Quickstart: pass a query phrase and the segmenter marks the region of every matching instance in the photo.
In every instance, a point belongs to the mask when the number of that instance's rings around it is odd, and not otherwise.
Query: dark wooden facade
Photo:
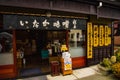
[[[31,12],[32,13],[43,13],[43,15],[45,11],[64,11],[69,12],[79,13],[86,14],[95,15],[99,17],[107,18],[116,19],[120,19],[120,12],[119,8],[120,2],[116,2],[100,0],[98,2],[98,0],[94,0],[90,1],[91,0],[84,0],[86,1],[82,0],[43,0],[45,1],[41,0],[28,0],[30,1],[24,0],[19,0],[21,1],[13,0],[8,1],[6,0],[0,0],[0,11],[3,13],[19,13],[19,14]],[[104,2],[102,7],[98,7],[100,1]],[[24,9],[22,8],[28,8],[28,10]],[[6,7],[12,7],[11,9]],[[59,14],[57,13],[52,13],[55,14]],[[31,10],[34,9],[34,11]],[[44,11],[40,11],[43,10],[44,10]],[[41,10],[39,10],[40,8]]]

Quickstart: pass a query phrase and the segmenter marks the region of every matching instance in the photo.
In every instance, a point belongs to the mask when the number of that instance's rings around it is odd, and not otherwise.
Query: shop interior
[[[62,44],[66,44],[66,30],[59,30],[55,31],[51,30],[16,30],[16,40],[17,56],[17,65],[20,77],[21,76],[26,76],[38,74],[43,74],[50,73],[50,61],[52,60],[56,60],[58,59],[58,55],[62,54],[60,52],[60,47]],[[29,75],[26,74],[29,73]],[[34,71],[29,71],[32,70]],[[24,72],[27,71],[29,72]],[[33,73],[34,72],[36,73]]]

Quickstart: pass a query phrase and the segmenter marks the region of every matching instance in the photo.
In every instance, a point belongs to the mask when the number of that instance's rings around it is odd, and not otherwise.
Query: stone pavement
[[[96,74],[94,75],[93,75],[86,77],[78,79],[75,80],[120,80],[120,79],[118,79],[112,75],[104,75]]]
[[[69,75],[65,75],[64,77],[61,73],[59,76],[51,76],[50,74],[48,75],[39,76],[27,78],[21,79],[16,79],[19,80],[120,80],[120,79],[115,78],[114,75],[110,74],[104,75],[106,74],[100,73],[102,72],[98,69],[97,65],[93,66],[80,69],[77,69],[73,70],[73,74]]]

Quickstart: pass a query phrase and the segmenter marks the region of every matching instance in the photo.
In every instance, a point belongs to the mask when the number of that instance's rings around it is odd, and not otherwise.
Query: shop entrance
[[[54,31],[50,30],[52,31],[44,30],[17,30],[16,33],[16,39],[17,55],[17,67],[19,72],[19,76],[28,76],[42,74],[50,73],[50,61],[53,60],[57,60],[58,58],[59,53],[60,55],[60,45],[64,43],[66,43],[66,31],[63,30],[59,31]],[[50,53],[51,52],[53,53]]]

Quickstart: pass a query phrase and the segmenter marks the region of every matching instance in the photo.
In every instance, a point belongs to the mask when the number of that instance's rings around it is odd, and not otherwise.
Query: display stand
[[[64,59],[62,57],[60,61],[61,63],[61,71],[63,75],[72,74],[73,73],[72,68],[69,67],[73,67],[71,65],[73,64],[65,64]],[[67,68],[70,68],[65,70],[65,65]]]
[[[72,74],[73,70],[72,72],[72,61],[70,55],[70,53],[69,53],[67,48],[66,45],[62,45],[61,49],[62,53],[62,57],[60,58],[61,66],[61,71],[63,75]]]

